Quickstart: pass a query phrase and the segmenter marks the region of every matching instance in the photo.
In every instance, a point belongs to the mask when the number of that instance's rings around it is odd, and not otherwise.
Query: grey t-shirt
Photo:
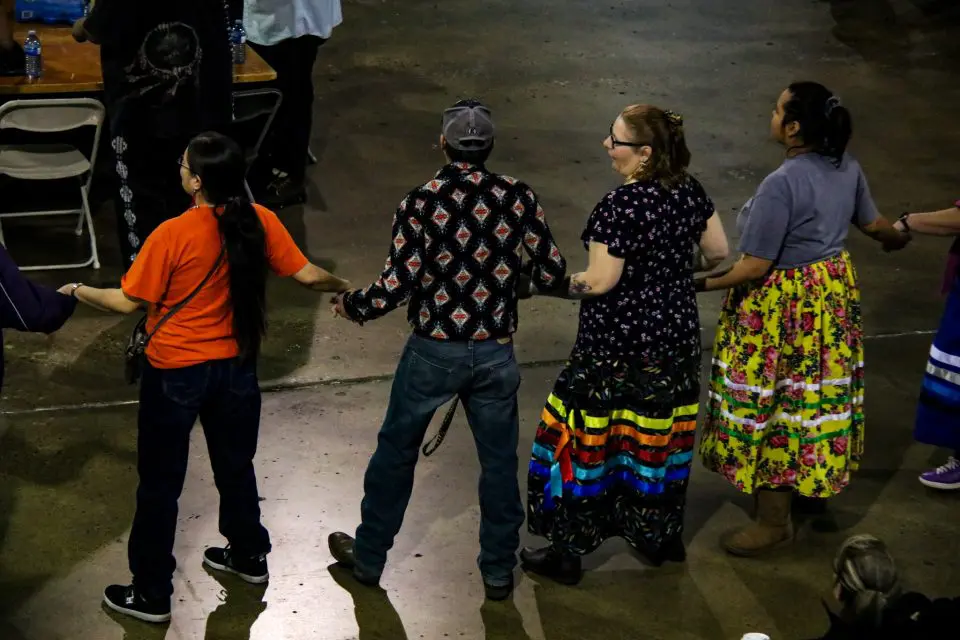
[[[837,255],[843,250],[851,222],[863,226],[877,220],[879,214],[871,196],[867,181],[859,163],[847,153],[838,168],[828,159],[814,153],[807,153],[786,160],[779,168],[764,179],[756,193],[742,208],[737,220],[737,228],[741,235],[739,249],[741,253],[773,261],[776,268],[789,268],[808,265]]]

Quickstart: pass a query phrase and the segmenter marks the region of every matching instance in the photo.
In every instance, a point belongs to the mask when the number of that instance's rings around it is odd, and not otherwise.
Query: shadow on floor
[[[328,570],[331,576],[338,585],[350,594],[354,602],[354,611],[359,631],[358,640],[407,640],[407,635],[400,617],[385,591],[381,588],[362,585],[353,578],[351,571],[337,564],[328,565]]]
[[[960,5],[953,0],[911,0],[916,11],[908,16],[899,15],[890,0],[826,0],[836,23],[833,33],[838,40],[856,51],[868,62],[900,69],[927,69],[952,72],[956,71],[955,59],[960,50],[954,31],[960,22]]]
[[[136,479],[135,430],[105,430],[97,428],[97,415],[88,414],[67,419],[62,416],[11,418],[0,424],[0,592],[0,619],[12,613],[50,580],[86,559],[105,544],[124,534],[132,517]]]

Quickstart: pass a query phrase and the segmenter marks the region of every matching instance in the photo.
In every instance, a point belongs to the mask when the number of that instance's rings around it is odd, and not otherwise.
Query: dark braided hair
[[[200,178],[203,193],[213,207],[229,267],[230,301],[233,313],[233,332],[238,344],[241,357],[256,359],[267,328],[265,294],[268,265],[265,230],[255,209],[245,192],[246,161],[239,145],[230,138],[215,132],[207,132],[192,138],[187,150],[187,158],[192,172]]]
[[[835,165],[839,166],[852,135],[852,121],[850,112],[830,90],[817,82],[795,82],[788,87],[790,97],[784,105],[783,127],[795,121],[800,127],[796,137],[802,141],[801,147],[809,147],[815,152],[831,160]]]

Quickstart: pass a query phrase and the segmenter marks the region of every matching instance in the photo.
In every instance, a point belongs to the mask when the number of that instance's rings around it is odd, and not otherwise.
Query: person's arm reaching
[[[111,23],[115,21],[118,0],[96,0],[87,16],[75,22],[73,26],[73,38],[79,42],[89,41],[94,44],[100,44],[113,27]]]
[[[880,243],[885,251],[894,251],[904,248],[910,241],[909,235],[898,231],[878,210],[872,197],[868,182],[861,170],[859,175],[857,189],[857,207],[854,221],[861,232]]]
[[[599,203],[590,217],[587,229],[581,238],[588,243],[588,265],[586,270],[566,276],[556,285],[544,291],[537,286],[530,287],[532,294],[570,299],[582,299],[604,295],[615,287],[619,281],[623,271],[626,253],[637,241],[638,232],[627,220],[625,214],[613,201],[612,196],[608,196]]]
[[[729,243],[718,213],[714,212],[707,220],[706,227],[695,250],[694,271],[699,272],[711,271],[729,257]]]
[[[347,292],[333,300],[335,313],[359,323],[379,318],[407,302],[419,282],[426,257],[423,225],[417,217],[418,212],[412,204],[412,198],[407,197],[396,210],[392,227],[392,242],[384,268],[379,278],[365,288]]]
[[[129,296],[119,288],[111,288],[105,289],[87,286],[80,283],[75,283],[62,286],[59,291],[62,294],[71,296],[84,303],[100,310],[125,315],[129,314],[145,306],[145,302]]]
[[[279,277],[291,277],[299,284],[314,291],[339,293],[349,289],[349,282],[310,262],[296,244],[289,232],[273,211],[260,207],[256,207],[265,231],[267,257],[271,268]]]
[[[12,328],[23,332],[51,333],[60,329],[76,309],[76,300],[53,290],[33,283],[25,277],[4,248],[0,245],[0,322],[3,328]]]
[[[740,239],[739,247],[741,258],[724,272],[699,277],[694,280],[697,291],[707,291],[728,289],[765,277],[775,265],[781,254],[789,229],[793,200],[793,195],[787,179],[777,172],[764,179],[749,204],[748,217]]]
[[[521,192],[518,196],[518,206],[523,206],[523,246],[530,259],[530,277],[532,285],[539,290],[548,290],[558,286],[566,275],[567,263],[556,244],[545,218],[545,214],[536,195],[531,189],[521,186]]]
[[[334,275],[320,267],[308,262],[304,267],[295,273],[292,277],[300,284],[315,291],[326,292],[339,293],[347,291],[350,286],[349,281]]]
[[[960,199],[950,208],[934,211],[911,213],[906,213],[893,225],[896,230],[902,233],[909,233],[914,232],[925,235],[942,236],[960,236]]]

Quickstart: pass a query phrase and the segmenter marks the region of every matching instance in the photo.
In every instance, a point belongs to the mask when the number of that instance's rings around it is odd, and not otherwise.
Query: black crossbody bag
[[[175,305],[159,319],[152,331],[146,332],[147,315],[143,316],[134,328],[125,351],[125,378],[128,384],[136,384],[142,375],[145,359],[145,351],[151,339],[166,322],[192,300],[207,283],[220,266],[224,256],[225,249],[222,245],[216,262],[200,283],[188,296]]]

